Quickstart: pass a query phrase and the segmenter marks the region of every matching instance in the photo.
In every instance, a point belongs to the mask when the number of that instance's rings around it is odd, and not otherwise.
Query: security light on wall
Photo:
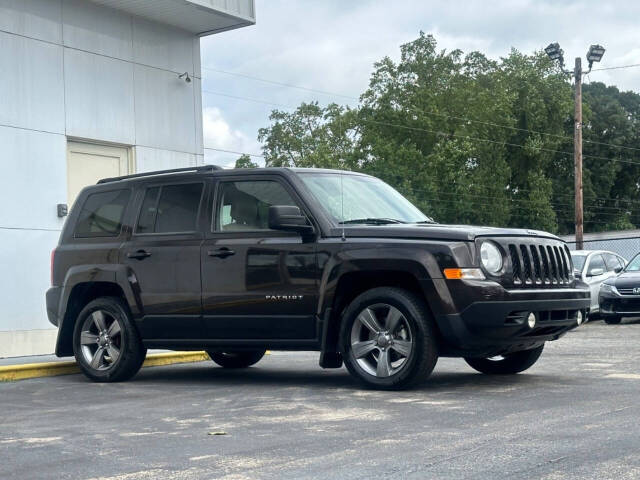
[[[179,75],[178,74],[178,78],[183,79],[186,83],[190,83],[191,81],[191,79],[188,73],[189,72],[185,72]]]

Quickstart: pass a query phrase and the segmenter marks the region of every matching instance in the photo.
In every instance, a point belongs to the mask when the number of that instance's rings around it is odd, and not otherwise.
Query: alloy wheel
[[[85,320],[81,332],[80,341],[83,358],[89,367],[95,370],[109,370],[120,358],[122,346],[124,345],[124,335],[122,327],[119,321],[113,316],[105,310],[96,310],[89,315]]]
[[[409,322],[399,309],[391,305],[383,303],[377,303],[364,308],[357,316],[351,329],[350,341],[352,354],[360,368],[369,374],[379,378],[384,378],[392,376],[400,372],[407,364],[413,348],[413,338]]]

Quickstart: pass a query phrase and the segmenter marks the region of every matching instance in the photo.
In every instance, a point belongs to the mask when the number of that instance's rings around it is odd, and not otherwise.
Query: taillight
[[[55,248],[51,251],[50,262],[50,280],[52,287],[54,284],[54,262],[55,258],[56,248]]]

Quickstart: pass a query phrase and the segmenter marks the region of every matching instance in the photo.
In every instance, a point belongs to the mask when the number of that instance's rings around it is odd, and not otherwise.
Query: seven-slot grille
[[[510,239],[502,243],[504,248],[508,251],[512,268],[512,281],[515,286],[539,286],[568,285],[573,282],[573,269],[568,250],[563,243],[551,241],[529,242],[513,241],[517,239]]]

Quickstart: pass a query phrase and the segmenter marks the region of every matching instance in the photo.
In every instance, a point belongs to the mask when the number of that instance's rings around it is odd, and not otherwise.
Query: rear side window
[[[130,195],[130,190],[116,190],[112,191],[90,194],[86,199],[80,212],[74,235],[77,237],[97,237],[118,236],[121,230],[123,214],[128,203]]]
[[[197,220],[203,188],[203,183],[170,185],[159,187],[153,187],[146,190],[136,230],[137,234],[152,233],[172,233],[191,232],[197,230]]]

